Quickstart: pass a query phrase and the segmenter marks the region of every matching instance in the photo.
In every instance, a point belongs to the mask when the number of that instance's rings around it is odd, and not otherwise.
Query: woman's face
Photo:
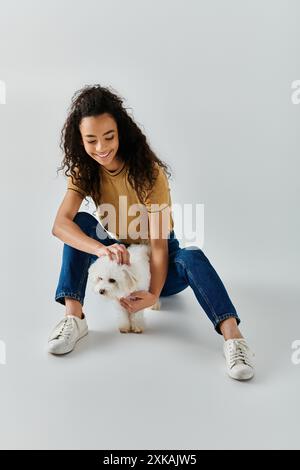
[[[120,160],[117,156],[117,152],[119,147],[119,141],[117,125],[113,117],[107,113],[96,116],[84,117],[81,121],[79,127],[82,136],[82,140],[85,150],[89,156],[109,170],[112,171],[116,169],[120,166]]]

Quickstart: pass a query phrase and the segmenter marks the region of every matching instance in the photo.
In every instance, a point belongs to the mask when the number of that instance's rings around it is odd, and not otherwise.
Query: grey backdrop
[[[1,195],[2,202],[0,339],[6,342],[7,365],[0,365],[1,394],[0,447],[8,448],[299,448],[299,367],[291,362],[291,343],[300,336],[299,305],[299,129],[300,104],[292,104],[292,82],[300,78],[299,1],[253,0],[127,1],[4,1],[0,3],[0,79],[6,82],[6,104],[0,105],[1,133]],[[46,349],[47,335],[63,313],[63,307],[53,301],[60,266],[62,243],[51,235],[51,226],[67,185],[63,176],[56,177],[56,169],[60,163],[59,134],[73,93],[83,85],[96,83],[111,86],[123,96],[158,156],[169,163],[174,170],[171,185],[173,202],[205,204],[205,241],[203,249],[221,277],[242,318],[242,329],[256,353],[257,373],[252,383],[240,384],[227,378],[221,353],[222,339],[216,335],[190,289],[165,301],[161,313],[148,313],[148,331],[143,336],[118,334],[110,311],[89,291],[85,303],[90,332],[72,354],[64,358],[47,357]]]

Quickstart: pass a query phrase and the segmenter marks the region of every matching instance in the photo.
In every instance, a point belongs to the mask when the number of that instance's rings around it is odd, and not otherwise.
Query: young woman
[[[77,341],[88,332],[87,322],[83,311],[83,307],[89,267],[98,257],[107,256],[121,263],[131,264],[127,248],[130,243],[149,243],[151,247],[150,267],[151,271],[151,282],[149,291],[133,292],[131,296],[120,300],[121,305],[131,313],[152,305],[161,297],[175,294],[190,286],[198,302],[212,323],[216,332],[224,337],[224,352],[228,376],[240,380],[250,379],[254,374],[253,355],[238,327],[240,319],[219,276],[202,250],[198,247],[181,248],[175,234],[171,208],[172,204],[167,175],[170,176],[167,165],[159,159],[151,149],[143,133],[124,108],[122,99],[108,88],[98,85],[85,87],[74,94],[67,119],[61,133],[61,147],[65,154],[60,169],[66,168],[65,173],[68,179],[67,191],[59,208],[53,225],[52,234],[64,242],[61,271],[54,299],[65,306],[65,315],[51,333],[48,344],[48,351],[54,354],[62,354],[72,351]],[[78,212],[83,199],[89,195],[96,205],[100,222],[88,212]],[[147,220],[140,218],[139,229],[142,225],[145,230],[138,230],[134,222],[136,215],[129,210],[139,204],[144,210]],[[102,212],[103,207],[115,209],[107,220]]]

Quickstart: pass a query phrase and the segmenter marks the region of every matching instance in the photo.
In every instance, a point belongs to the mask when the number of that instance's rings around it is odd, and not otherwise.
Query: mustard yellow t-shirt
[[[96,209],[97,217],[105,229],[109,231],[114,238],[125,243],[149,243],[149,233],[148,212],[154,212],[163,211],[164,223],[167,228],[165,233],[169,233],[174,227],[174,223],[172,213],[172,203],[168,179],[163,169],[155,161],[155,165],[159,172],[152,188],[147,194],[144,205],[141,203],[136,192],[128,180],[128,167],[125,161],[119,169],[111,172],[99,164],[99,176],[101,180],[101,200],[99,205]],[[83,197],[90,196],[78,186],[72,183],[72,179],[69,175],[68,180],[67,189],[78,191]]]

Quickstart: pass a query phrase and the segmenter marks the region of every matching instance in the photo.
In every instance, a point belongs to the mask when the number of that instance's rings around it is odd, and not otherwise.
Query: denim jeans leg
[[[88,270],[93,261],[97,260],[97,256],[76,249],[66,244],[63,247],[62,264],[59,279],[55,294],[55,300],[65,306],[65,297],[69,297],[77,300],[83,305],[84,299],[88,276]],[[103,228],[96,218],[86,212],[78,212],[73,220],[81,229],[85,234],[105,245],[110,245],[117,242]]]
[[[183,291],[188,285],[192,288],[199,303],[213,324],[217,333],[221,334],[219,326],[220,322],[230,317],[234,317],[239,325],[240,319],[223,283],[212,265],[201,249],[197,246],[193,246],[182,248],[177,244],[169,256],[169,261],[168,272],[166,280],[160,295],[162,297],[168,296]],[[173,240],[169,247],[174,245]]]
[[[182,274],[193,290],[198,301],[213,324],[217,333],[221,334],[219,326],[220,322],[230,317],[234,317],[239,325],[240,319],[222,281],[213,266],[200,248],[196,247],[185,247],[178,251],[173,261],[181,268]]]

